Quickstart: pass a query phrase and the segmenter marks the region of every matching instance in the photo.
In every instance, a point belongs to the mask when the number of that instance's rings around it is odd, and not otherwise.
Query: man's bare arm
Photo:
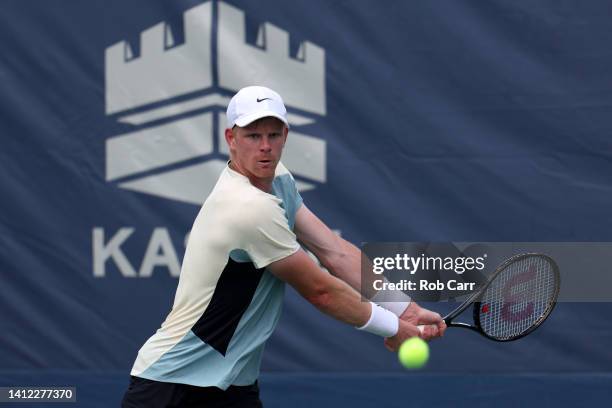
[[[363,274],[365,279],[362,286],[361,261],[361,251],[354,245],[338,236],[304,205],[302,205],[296,215],[295,231],[299,241],[305,245],[333,275],[346,282],[353,288],[370,300],[375,295],[373,286],[374,274]],[[443,335],[446,327],[439,314],[420,307],[414,302],[403,302],[403,306],[395,301],[386,306],[392,309],[399,309],[394,311],[403,320],[415,325],[424,324],[433,324],[438,330],[428,331],[420,336],[426,339]]]
[[[361,252],[356,246],[340,237],[332,231],[313,213],[303,204],[296,214],[295,231],[299,241],[311,251],[319,260],[323,266],[327,269],[335,276],[347,283],[356,290],[361,292],[362,288],[361,283]],[[364,288],[371,288],[372,284],[364,281]],[[364,296],[370,298],[375,293],[363,293]],[[369,273],[366,277],[372,277]]]
[[[290,284],[304,298],[324,313],[346,323],[356,326],[361,326],[366,323],[370,315],[370,303],[362,302],[359,294],[345,283],[320,269],[316,264],[302,249],[292,255],[269,265],[268,269],[278,278]]]
[[[270,272],[296,289],[298,293],[322,312],[343,322],[382,336],[390,336],[388,346],[391,350],[394,345],[400,344],[404,339],[420,335],[419,329],[413,324],[399,320],[395,315],[371,303],[361,301],[361,296],[347,284],[339,279],[321,270],[315,263],[301,248],[295,253],[281,260],[274,262],[267,267]]]

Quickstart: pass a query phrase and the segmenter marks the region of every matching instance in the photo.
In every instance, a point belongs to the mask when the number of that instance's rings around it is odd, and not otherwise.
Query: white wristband
[[[369,319],[366,324],[356,329],[365,331],[384,337],[392,337],[398,332],[399,326],[399,320],[396,315],[372,302],[370,302],[371,306],[371,314]]]
[[[388,291],[380,290],[372,297],[371,301],[390,311],[399,317],[407,309],[411,302],[411,297],[403,292],[399,290]],[[384,283],[389,283],[385,276],[383,280]]]
[[[400,301],[382,302],[376,302],[378,305],[391,312],[398,317],[400,317],[408,307],[412,301],[408,300],[410,301],[398,302]]]

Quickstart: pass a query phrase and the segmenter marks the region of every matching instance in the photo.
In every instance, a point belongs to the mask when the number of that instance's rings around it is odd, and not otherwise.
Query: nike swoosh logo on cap
[[[257,98],[257,101],[258,103],[263,101],[266,100],[271,100],[271,98],[263,98],[261,99]]]

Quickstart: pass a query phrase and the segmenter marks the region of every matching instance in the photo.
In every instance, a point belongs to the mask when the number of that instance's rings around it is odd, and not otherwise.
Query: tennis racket
[[[491,277],[477,292],[473,294],[461,305],[443,319],[448,327],[458,327],[472,330],[492,340],[503,342],[517,340],[531,333],[545,321],[555,307],[560,288],[560,276],[558,267],[554,260],[547,255],[531,253],[514,256],[499,265]],[[473,324],[453,321],[464,311],[473,304]]]

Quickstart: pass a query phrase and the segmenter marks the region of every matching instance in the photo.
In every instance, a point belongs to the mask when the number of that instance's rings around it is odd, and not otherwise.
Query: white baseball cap
[[[274,117],[280,120],[289,126],[286,114],[286,109],[282,99],[278,93],[268,88],[261,86],[250,86],[241,89],[234,95],[230,101],[226,111],[228,128],[232,128],[235,124],[240,127],[244,127],[257,120],[266,117]]]

